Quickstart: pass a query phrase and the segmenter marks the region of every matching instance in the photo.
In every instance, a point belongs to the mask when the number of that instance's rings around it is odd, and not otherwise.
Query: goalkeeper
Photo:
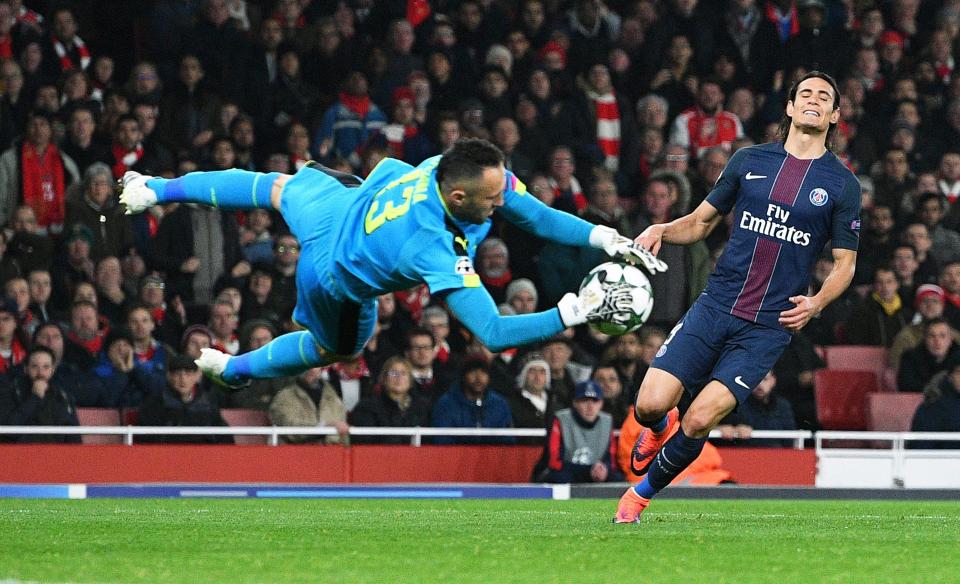
[[[226,209],[272,208],[280,211],[302,248],[297,273],[297,303],[292,317],[306,329],[282,335],[258,350],[234,357],[212,349],[204,349],[196,363],[208,377],[226,386],[240,386],[250,379],[293,375],[310,368],[357,357],[375,329],[377,296],[426,283],[432,295],[443,297],[456,317],[492,351],[547,339],[565,328],[601,319],[630,298],[604,292],[599,283],[563,297],[556,308],[533,314],[501,317],[471,263],[478,245],[488,233],[494,211],[530,233],[567,245],[599,247],[612,256],[643,264],[651,272],[667,269],[664,263],[613,230],[549,208],[527,192],[524,184],[505,168],[502,151],[483,139],[463,139],[441,156],[430,158],[417,167],[389,158],[382,161],[364,181],[310,164],[293,175],[235,170],[191,173],[176,179],[155,178],[128,171],[123,177],[120,199],[129,213],[138,213],[153,205],[176,202],[205,204]]]

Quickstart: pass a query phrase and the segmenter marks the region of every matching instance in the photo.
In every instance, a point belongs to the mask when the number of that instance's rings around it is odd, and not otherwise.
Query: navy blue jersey
[[[734,213],[731,236],[701,298],[707,304],[749,321],[776,328],[782,328],[778,321],[780,312],[794,307],[789,298],[807,291],[811,270],[828,240],[834,248],[856,250],[858,246],[860,222],[860,187],[855,175],[830,151],[814,160],[799,159],[787,153],[780,142],[743,148],[734,154],[706,200],[723,214]]]

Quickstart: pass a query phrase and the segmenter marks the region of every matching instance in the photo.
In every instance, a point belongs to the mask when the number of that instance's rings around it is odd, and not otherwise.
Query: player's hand
[[[609,471],[606,465],[601,462],[596,462],[591,468],[591,477],[594,482],[605,482],[608,476]]]
[[[779,323],[791,332],[797,332],[803,328],[810,320],[820,312],[820,304],[812,297],[798,295],[789,298],[796,306],[780,313]]]
[[[604,226],[597,226],[590,232],[590,244],[594,247],[602,248],[610,257],[618,257],[631,264],[642,266],[651,274],[667,271],[667,264],[656,257],[639,244],[621,235],[614,229]]]
[[[590,321],[591,313],[595,312],[604,304],[605,294],[602,285],[598,280],[594,279],[586,286],[581,289],[578,294],[568,293],[563,296],[557,306],[563,324],[567,327],[573,327]]]
[[[656,256],[659,252],[662,244],[662,239],[664,230],[664,226],[660,224],[655,224],[647,227],[640,235],[635,238],[634,242],[641,247]]]

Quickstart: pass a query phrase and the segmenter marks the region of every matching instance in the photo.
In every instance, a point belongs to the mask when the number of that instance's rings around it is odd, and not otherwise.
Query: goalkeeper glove
[[[613,228],[598,225],[590,231],[589,242],[592,247],[601,248],[612,257],[619,257],[631,264],[643,266],[651,275],[661,272],[665,272],[668,268],[667,264],[633,241],[621,235]]]
[[[629,286],[614,286],[605,288],[599,280],[594,278],[581,288],[578,294],[568,293],[563,296],[557,306],[563,323],[567,328],[590,322],[595,322],[608,319],[617,313],[629,310],[632,305],[633,297]]]

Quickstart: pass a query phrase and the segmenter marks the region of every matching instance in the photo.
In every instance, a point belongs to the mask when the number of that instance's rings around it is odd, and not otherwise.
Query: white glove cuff
[[[580,304],[577,295],[573,293],[567,293],[562,297],[557,306],[562,322],[567,328],[576,326],[587,322],[587,313]]]

